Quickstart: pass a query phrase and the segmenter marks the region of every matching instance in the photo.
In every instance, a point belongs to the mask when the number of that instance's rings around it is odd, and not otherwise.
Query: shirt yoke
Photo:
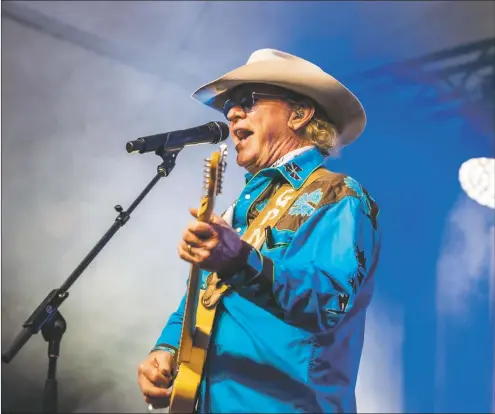
[[[346,197],[354,197],[360,200],[361,209],[365,215],[369,217],[374,228],[377,229],[377,218],[379,209],[375,201],[364,187],[354,179],[348,175],[341,173],[337,173],[324,168],[324,175],[308,185],[294,202],[288,212],[283,216],[275,227],[279,230],[288,230],[295,231],[317,211],[326,206],[336,204]]]

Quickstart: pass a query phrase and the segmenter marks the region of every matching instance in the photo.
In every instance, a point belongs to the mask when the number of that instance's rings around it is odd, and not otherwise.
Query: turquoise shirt
[[[241,412],[258,413],[328,413],[356,411],[355,386],[364,338],[365,312],[372,296],[374,271],[378,261],[381,237],[377,218],[379,210],[374,200],[360,184],[349,176],[333,173],[330,178],[321,179],[310,184],[273,229],[271,243],[260,248],[261,256],[254,254],[249,261],[250,269],[236,274],[229,282],[234,288],[220,300],[201,389],[198,412],[231,413]],[[289,182],[295,189],[299,189],[311,172],[323,165],[324,159],[316,149],[312,149],[277,167],[264,169],[255,175],[246,174],[247,183],[235,205],[233,227],[242,236],[248,225],[248,220],[263,210],[277,183]],[[178,348],[184,304],[184,297],[176,312],[171,315],[157,342]],[[209,274],[203,271],[202,278],[203,284]]]

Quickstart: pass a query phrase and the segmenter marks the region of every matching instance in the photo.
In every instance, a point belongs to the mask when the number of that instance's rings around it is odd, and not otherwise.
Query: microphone
[[[226,123],[220,122],[210,122],[206,124],[198,127],[158,134],[139,138],[136,140],[130,141],[126,143],[126,149],[128,153],[134,152],[145,153],[155,151],[163,147],[165,151],[170,151],[182,149],[186,146],[207,143],[214,144],[225,141],[229,135],[229,129]]]

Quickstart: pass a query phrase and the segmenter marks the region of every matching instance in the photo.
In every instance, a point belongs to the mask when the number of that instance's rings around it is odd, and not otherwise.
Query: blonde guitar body
[[[169,414],[190,414],[195,412],[198,398],[199,391],[204,369],[210,337],[211,328],[215,317],[215,307],[209,308],[204,307],[201,300],[206,290],[199,289],[199,281],[200,270],[197,266],[191,265],[190,273],[187,287],[185,309],[177,362],[177,371],[174,381],[169,410]],[[206,194],[202,199],[198,214],[198,221],[209,222],[213,210],[215,196],[221,192],[221,185],[225,168],[226,146],[222,145],[220,152],[213,153],[211,159],[207,160],[205,182]]]
[[[175,378],[171,399],[170,408],[170,413],[193,413],[196,407],[197,398],[201,382],[208,349],[209,337],[201,327],[202,326],[212,325],[215,314],[215,308],[209,309],[204,308],[203,312],[198,312],[198,316],[203,317],[196,320],[196,329],[188,362],[184,361],[180,364],[179,369]],[[201,289],[199,297],[199,306],[201,306],[201,300],[205,291]]]

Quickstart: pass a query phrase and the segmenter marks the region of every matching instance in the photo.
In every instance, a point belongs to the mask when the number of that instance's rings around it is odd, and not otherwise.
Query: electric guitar
[[[208,308],[204,307],[201,300],[206,290],[200,289],[200,269],[195,265],[191,265],[189,278],[186,291],[186,298],[182,329],[177,361],[177,370],[173,385],[169,411],[170,414],[186,413],[190,414],[194,412],[197,404],[199,388],[202,378],[213,321],[215,313],[215,308]],[[205,193],[202,197],[197,219],[203,222],[209,222],[213,211],[215,198],[222,190],[222,183],[226,167],[227,145],[221,144],[219,152],[214,152],[210,159],[206,159],[205,172]]]

